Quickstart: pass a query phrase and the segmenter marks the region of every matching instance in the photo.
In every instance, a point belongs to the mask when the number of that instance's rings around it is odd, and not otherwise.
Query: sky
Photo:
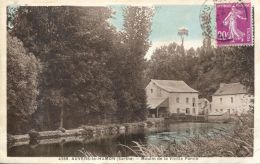
[[[155,6],[155,13],[153,19],[151,30],[150,38],[149,38],[152,44],[145,57],[149,60],[153,52],[156,48],[164,45],[168,45],[169,43],[174,42],[181,44],[181,40],[177,33],[179,28],[184,27],[189,30],[189,34],[184,41],[184,46],[186,50],[192,47],[196,49],[202,45],[202,31],[200,26],[199,15],[201,9],[201,5],[167,5],[163,6]],[[118,31],[122,30],[123,24],[123,15],[122,8],[123,6],[118,5],[116,6],[111,6],[114,11],[116,12],[113,19],[111,19],[111,23],[118,29]]]

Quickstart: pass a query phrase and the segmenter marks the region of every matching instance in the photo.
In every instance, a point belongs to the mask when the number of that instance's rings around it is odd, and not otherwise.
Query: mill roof
[[[175,80],[161,80],[151,79],[151,83],[152,82],[156,85],[162,89],[163,89],[168,92],[172,92],[187,93],[195,93],[199,92],[189,86],[183,81]]]
[[[229,84],[221,83],[219,89],[212,95],[228,95],[239,94],[243,94],[247,93],[247,90],[245,86],[240,83],[231,83]]]
[[[147,103],[149,108],[154,109],[160,106],[165,107],[167,107],[168,101],[167,103],[168,98],[162,98],[159,97],[155,98],[147,98]]]

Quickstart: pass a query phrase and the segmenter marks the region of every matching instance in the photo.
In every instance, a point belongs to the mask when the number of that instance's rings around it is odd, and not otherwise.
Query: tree
[[[213,6],[205,5],[204,5],[201,11],[200,16],[200,24],[203,31],[202,34],[204,38],[203,39],[203,49],[204,51],[208,51],[210,50],[212,46],[211,45],[211,38],[215,37],[214,36],[212,29],[214,29],[213,24],[215,23],[211,22],[215,19],[212,19],[213,12],[215,11]]]
[[[117,54],[116,58],[117,64],[114,68],[115,75],[112,79],[114,85],[115,95],[115,99],[117,100],[119,121],[126,122],[145,119],[146,109],[146,99],[144,81],[143,75],[144,71],[145,61],[144,57],[150,45],[149,39],[149,35],[151,30],[151,24],[153,13],[152,9],[145,7],[126,7],[124,10],[124,20],[123,31],[120,37],[120,43],[118,49],[119,54]]]
[[[149,65],[150,71],[148,71],[151,77],[152,78],[156,79],[175,80],[183,80],[189,84],[190,84],[196,79],[192,78],[197,74],[193,74],[194,70],[196,72],[193,68],[196,64],[196,54],[195,50],[191,49],[189,51],[188,50],[186,55],[183,55],[182,49],[181,46],[180,46],[173,42],[167,46],[163,46],[159,48],[156,49],[153,56],[152,57]]]
[[[12,30],[13,26],[13,22],[15,18],[17,10],[17,7],[15,6],[8,6],[7,9],[7,30],[10,31]]]
[[[101,122],[105,116],[116,110],[116,105],[113,99],[113,92],[111,86],[112,85],[108,75],[107,62],[110,56],[113,46],[110,38],[113,38],[115,30],[106,20],[111,17],[112,12],[109,8],[101,7],[19,7],[14,25],[13,34],[21,39],[30,52],[34,52],[39,59],[43,62],[44,66],[40,88],[40,95],[39,100],[41,103],[35,116],[35,120],[41,129],[53,129],[64,126],[66,128],[76,127],[82,124],[97,122]]]
[[[188,29],[184,27],[183,28],[179,28],[178,33],[178,34],[181,38],[181,43],[182,53],[184,54],[185,53],[184,48],[184,37],[185,35],[188,36]]]
[[[30,126],[29,127],[28,121],[37,108],[38,103],[37,102],[37,97],[39,93],[38,85],[38,81],[39,73],[41,68],[40,63],[32,53],[29,53],[25,50],[21,41],[15,37],[13,37],[8,34],[7,37],[7,122],[7,132],[13,134],[18,134],[28,130]]]
[[[239,82],[243,84],[249,88],[249,92],[253,93],[254,89],[254,47],[230,47],[208,48],[204,46],[200,47],[196,51],[193,49],[189,49],[184,56],[178,55],[180,52],[177,51],[177,48],[171,48],[174,44],[170,44],[167,46],[163,46],[157,49],[152,56],[146,71],[147,79],[155,78],[156,79],[181,80],[185,81],[189,85],[195,89],[199,91],[200,97],[204,97],[210,100],[212,95],[218,88],[220,83],[228,83]]]

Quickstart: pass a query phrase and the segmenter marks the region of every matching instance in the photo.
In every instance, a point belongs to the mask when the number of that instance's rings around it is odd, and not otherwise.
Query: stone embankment
[[[34,130],[31,130],[28,134],[18,135],[12,135],[8,134],[7,139],[8,137],[8,144],[11,145],[21,145],[28,144],[33,141],[39,143],[44,140],[50,141],[55,139],[64,138],[71,138],[71,137],[75,138],[79,137],[90,138],[99,138],[103,136],[111,136],[119,134],[128,134],[140,131],[141,132],[142,132],[148,128],[156,125],[164,122],[162,120],[158,120],[154,119],[156,120],[149,120],[141,122],[129,123],[124,123],[119,125],[117,124],[100,125],[92,126],[82,126],[76,129],[64,130],[66,129],[61,128],[57,130],[53,131],[44,131],[38,132]]]

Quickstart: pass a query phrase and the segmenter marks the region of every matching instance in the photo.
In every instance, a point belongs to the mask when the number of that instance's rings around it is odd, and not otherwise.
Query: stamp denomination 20
[[[252,45],[252,16],[251,3],[217,3],[215,4],[216,12],[216,32],[217,44],[218,46],[235,45]]]

